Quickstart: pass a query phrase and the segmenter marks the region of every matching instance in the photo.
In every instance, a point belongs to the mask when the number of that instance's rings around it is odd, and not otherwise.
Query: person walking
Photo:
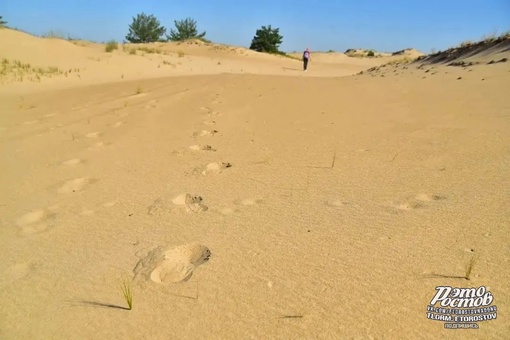
[[[303,54],[303,66],[305,73],[307,70],[309,60],[310,62],[311,60],[311,54],[309,48],[306,48],[306,49]]]

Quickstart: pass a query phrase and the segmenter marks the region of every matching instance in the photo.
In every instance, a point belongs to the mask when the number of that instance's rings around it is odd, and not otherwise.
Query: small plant
[[[185,53],[182,51],[178,51],[177,54],[179,58],[181,58],[185,56]]]
[[[508,31],[507,31],[503,33],[499,36],[499,38],[504,39],[510,39],[510,30]]]
[[[122,284],[121,289],[124,297],[128,306],[129,311],[130,310],[132,309],[133,297],[132,292],[131,285],[128,281],[124,281]]]
[[[374,57],[375,56],[375,52],[373,50],[370,50],[369,52],[368,50],[367,57]]]
[[[107,42],[105,46],[105,52],[109,53],[113,51],[118,49],[118,43],[114,40],[110,40],[112,41]]]
[[[468,47],[474,44],[472,43],[474,42],[467,40],[469,41],[465,41],[460,44],[460,46],[461,48]]]
[[[142,87],[138,86],[136,90],[136,94],[140,94],[144,92]]]
[[[468,264],[466,268],[465,277],[463,277],[467,280],[470,280],[470,277],[474,266],[478,259],[476,256],[473,256]]]
[[[129,54],[132,55],[136,55],[137,52],[135,48],[131,48],[129,51]]]
[[[149,54],[152,54],[161,53],[163,52],[159,49],[155,48],[143,47],[138,48],[139,51],[145,52]]]
[[[55,39],[61,39],[66,40],[66,39],[65,35],[61,32],[57,32],[57,31],[50,30],[50,31],[43,35],[42,37],[46,38]]]

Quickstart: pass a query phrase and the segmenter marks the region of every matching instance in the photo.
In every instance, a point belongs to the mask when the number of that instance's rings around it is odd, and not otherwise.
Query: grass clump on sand
[[[129,311],[130,310],[132,309],[133,301],[133,297],[132,292],[131,285],[128,281],[124,281],[121,286],[121,289],[125,300],[128,306]]]
[[[118,43],[114,40],[110,40],[112,41],[107,42],[105,46],[105,52],[109,53],[113,51],[118,49]]]
[[[474,266],[476,263],[478,259],[475,255],[474,257],[472,257],[466,268],[465,276],[463,277],[467,280],[470,280],[472,271]]]
[[[11,60],[3,58],[0,64],[0,82],[18,81],[22,81],[26,80],[31,81],[41,81],[41,77],[51,78],[55,76],[63,75],[67,77],[69,73],[73,72],[74,70],[64,71],[55,66],[45,67],[35,67],[28,63],[24,63],[18,60]],[[79,72],[79,70],[75,68],[74,72]]]

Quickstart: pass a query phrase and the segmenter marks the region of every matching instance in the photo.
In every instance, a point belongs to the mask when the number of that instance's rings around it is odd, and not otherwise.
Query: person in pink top
[[[310,48],[306,48],[306,49],[303,54],[303,65],[305,73],[307,70],[309,60],[310,62],[311,60],[311,53],[309,49]]]

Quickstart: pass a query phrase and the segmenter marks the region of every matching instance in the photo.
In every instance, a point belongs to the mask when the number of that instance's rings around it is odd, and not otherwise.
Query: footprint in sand
[[[123,123],[124,122],[120,121],[115,123],[111,126],[114,128],[117,128],[121,126]]]
[[[211,126],[216,124],[216,122],[214,121],[206,121],[202,123],[205,125]]]
[[[94,144],[87,149],[90,150],[94,150],[101,149],[107,146],[111,145],[111,143],[99,142],[98,142]]]
[[[257,199],[247,198],[248,199],[243,199],[238,202],[241,205],[246,206],[250,206],[258,204],[259,204],[263,201],[261,199]]]
[[[16,281],[22,279],[30,274],[35,271],[35,267],[34,263],[28,262],[24,262],[26,263],[17,263],[7,268],[3,275],[3,277],[8,284]]]
[[[208,207],[204,204],[203,205],[203,200],[201,196],[194,196],[188,193],[183,193],[172,199],[172,203],[178,206],[181,206],[185,208],[187,212],[200,212],[207,211]]]
[[[239,210],[236,208],[224,208],[219,210],[221,214],[225,215],[228,216],[226,215],[231,215],[238,212]]]
[[[137,264],[133,270],[136,279],[141,278],[145,280],[163,284],[176,283],[188,281],[196,268],[210,259],[211,253],[209,249],[205,246],[200,244],[186,244],[174,248],[158,247],[148,253],[146,257],[142,258]]]
[[[325,204],[330,207],[336,207],[334,208],[341,207],[342,207],[346,205],[346,203],[339,200],[333,200],[331,201],[326,201]]]
[[[407,201],[399,203],[396,207],[399,208],[397,209],[408,211],[418,209],[424,207],[421,203],[413,201]]]
[[[43,209],[39,209],[30,212],[22,216],[16,220],[17,226],[21,229],[21,233],[25,235],[29,235],[36,234],[49,229],[50,225],[48,224],[48,220],[54,216],[53,214],[48,212]]]
[[[115,201],[109,201],[111,202],[107,202],[102,205],[103,207],[108,208],[112,207],[118,203]]]
[[[231,215],[240,211],[239,207],[237,206],[244,206],[246,207],[251,206],[262,203],[263,200],[261,199],[245,198],[247,199],[243,199],[234,201],[234,204],[238,207],[227,207],[219,210],[220,213],[224,215]]]
[[[214,174],[218,174],[222,173],[225,169],[229,168],[232,166],[231,163],[225,163],[215,162],[213,163],[209,163],[202,172],[203,175]]]
[[[74,158],[76,159],[70,159],[63,162],[62,161],[62,165],[69,166],[74,166],[79,164],[82,163],[82,160],[78,158]]]
[[[421,193],[423,194],[420,194],[415,197],[416,199],[417,200],[425,202],[430,202],[435,201],[442,200],[446,199],[446,197],[442,195],[434,194],[427,194]]]
[[[197,131],[193,133],[193,136],[196,137],[210,137],[214,135],[219,132],[216,130],[200,130],[202,131]]]
[[[92,182],[89,178],[81,177],[83,178],[76,178],[68,181],[63,184],[63,186],[58,189],[58,192],[63,194],[67,194],[73,192],[77,192],[83,189],[84,187]]]
[[[211,152],[217,151],[209,145],[193,145],[189,147],[190,150],[195,151],[213,151]]]
[[[216,117],[221,116],[224,114],[217,111],[209,111],[207,114],[208,117]]]
[[[103,133],[99,132],[91,132],[93,133],[89,133],[85,135],[88,138],[97,138]]]

